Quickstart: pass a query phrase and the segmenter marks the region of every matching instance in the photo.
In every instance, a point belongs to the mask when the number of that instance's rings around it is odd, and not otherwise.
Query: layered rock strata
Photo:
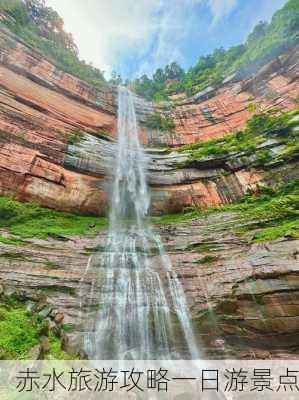
[[[244,223],[237,213],[218,213],[183,223],[158,228],[175,270],[183,285],[194,322],[195,332],[204,356],[208,358],[274,358],[297,357],[299,353],[299,270],[298,251],[299,241],[285,238],[261,244],[251,242],[249,237],[239,237],[234,232],[237,227],[242,227]],[[48,313],[60,317],[58,324],[64,332],[64,343],[69,352],[82,353],[84,331],[88,322],[95,320],[95,315],[101,308],[99,302],[101,286],[101,274],[96,285],[91,292],[91,284],[99,270],[90,269],[84,274],[90,255],[97,251],[97,260],[105,256],[105,230],[97,238],[87,237],[73,237],[61,241],[53,239],[45,240],[31,239],[20,245],[0,243],[0,273],[1,289],[7,296],[20,296],[26,302],[36,302],[44,305]],[[153,252],[151,256],[156,269],[160,269],[158,256]],[[253,231],[256,221],[251,221]]]
[[[35,201],[45,206],[61,210],[102,215],[106,213],[110,179],[116,127],[116,89],[103,84],[102,89],[97,89],[75,77],[63,72],[48,60],[8,31],[0,28],[0,195],[11,196],[23,201]],[[243,126],[250,115],[246,105],[253,101],[267,105],[277,105],[286,110],[294,107],[295,99],[298,94],[298,48],[291,53],[281,57],[254,75],[240,81],[233,77],[218,88],[212,89],[187,100],[182,101],[175,106],[168,104],[157,106],[136,97],[136,107],[141,126],[142,142],[151,146],[164,145],[173,146],[219,136]],[[212,157],[193,164],[188,161],[188,156],[157,149],[148,151],[149,159],[149,180],[152,187],[152,209],[154,213],[176,212],[191,206],[211,206],[235,200],[257,185],[263,179],[264,173],[255,167],[254,160],[243,154],[231,154],[221,159]],[[146,128],[147,117],[154,112],[169,113],[175,121],[175,131],[163,132]]]
[[[153,143],[157,142],[169,146],[175,146],[194,143],[198,141],[221,137],[228,133],[237,131],[243,128],[246,122],[251,116],[249,104],[255,103],[265,108],[270,107],[277,107],[282,110],[286,111],[295,107],[297,103],[299,88],[298,82],[299,70],[298,58],[299,52],[299,45],[290,52],[281,56],[254,73],[241,79],[236,74],[224,80],[222,84],[217,87],[210,87],[190,98],[179,102],[170,113],[175,123],[174,132],[152,132],[151,139]]]

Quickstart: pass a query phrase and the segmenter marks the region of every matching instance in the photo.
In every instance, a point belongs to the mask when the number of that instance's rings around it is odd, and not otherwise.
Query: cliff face
[[[101,91],[95,89],[76,78],[60,71],[53,65],[31,49],[25,46],[7,32],[0,31],[1,55],[0,127],[1,131],[0,146],[0,191],[2,195],[12,195],[23,200],[36,200],[45,205],[56,208],[98,212],[102,211],[106,195],[103,191],[95,186],[99,179],[66,169],[63,164],[68,144],[69,133],[80,129],[95,135],[102,130],[113,133],[115,129],[115,111],[112,99],[112,93],[105,88]]]
[[[114,151],[114,136],[116,128],[116,112],[115,89],[106,86],[99,90],[60,70],[7,31],[0,30],[0,195],[13,196],[22,200],[32,200],[49,207],[86,213],[102,214],[106,212],[112,159]],[[153,146],[165,144],[172,146],[223,135],[243,126],[251,114],[245,107],[254,100],[267,105],[278,105],[285,110],[293,108],[298,91],[298,49],[291,54],[284,56],[270,64],[253,77],[238,81],[234,77],[217,89],[212,89],[183,102],[171,109],[158,107],[136,97],[137,111],[141,126],[141,134],[144,143]],[[177,212],[188,206],[210,206],[235,200],[245,194],[248,189],[252,189],[263,179],[264,173],[255,167],[254,159],[246,158],[244,154],[231,154],[221,159],[216,157],[204,160],[199,163],[190,163],[186,155],[156,149],[149,151],[150,182],[152,189],[152,208],[154,213]],[[163,132],[146,128],[145,120],[155,111],[171,113],[175,123],[175,132]],[[279,148],[279,142],[264,146]]]
[[[8,32],[0,30],[0,195],[12,196],[22,200],[32,200],[53,208],[105,215],[115,146],[116,114],[115,89],[107,87],[99,90],[60,70]],[[183,284],[196,326],[196,333],[207,356],[249,358],[281,357],[298,352],[299,306],[298,295],[298,240],[286,238],[261,244],[236,234],[232,228],[245,223],[233,213],[207,215],[188,222],[158,228],[174,268]],[[182,153],[169,149],[160,149],[157,145],[175,146],[220,136],[243,127],[250,115],[246,105],[254,101],[288,110],[294,107],[298,91],[298,48],[293,53],[276,60],[252,77],[240,81],[233,77],[217,89],[213,89],[178,104],[172,108],[152,105],[137,97],[136,101],[143,142],[156,148],[147,148],[149,163],[149,181],[152,191],[152,212],[156,214],[177,212],[189,206],[204,207],[230,202],[239,198],[262,182],[269,182],[273,185],[299,176],[298,155],[290,156],[287,161],[260,160],[257,154],[249,154],[246,150],[230,152],[224,155],[215,154],[195,160],[186,152]],[[20,243],[16,237],[4,232],[0,244],[0,294],[15,295],[27,303],[34,302],[47,318],[57,319],[66,349],[75,356],[83,349],[81,339],[86,320],[93,320],[99,305],[97,295],[90,299],[92,308],[84,310],[82,322],[79,311],[82,270],[95,250],[101,253],[106,240],[106,232],[102,231],[97,237],[55,237],[47,240],[27,239]],[[162,132],[146,128],[146,120],[154,111],[170,113],[175,121],[175,132]],[[277,157],[285,151],[286,144],[278,136],[259,142],[258,149]],[[86,276],[83,288],[89,289],[93,276]],[[63,324],[71,325],[72,332],[64,332]],[[254,231],[255,221],[248,227]]]
[[[201,349],[207,358],[280,358],[293,357],[298,354],[299,304],[299,272],[298,249],[299,241],[285,238],[263,244],[253,243],[236,235],[231,227],[243,225],[241,216],[226,212],[212,215],[184,223],[158,227],[160,233],[175,270],[183,285],[194,322],[195,332]],[[0,294],[21,298],[28,306],[33,302],[45,317],[54,316],[63,339],[65,349],[73,355],[82,354],[84,330],[94,321],[99,308],[99,293],[102,289],[101,277],[91,291],[91,285],[94,280],[95,272],[92,268],[81,279],[90,255],[96,252],[98,261],[105,256],[106,231],[102,231],[96,238],[86,237],[70,237],[62,241],[57,239],[27,239],[23,246],[11,244],[0,243]],[[159,269],[159,258],[152,253],[154,267]],[[87,297],[89,305],[82,310],[80,305],[83,292],[85,305]],[[253,220],[250,228],[254,231],[255,224]],[[165,276],[161,270],[161,280]],[[64,330],[62,326],[67,326],[69,330]]]
[[[171,113],[175,123],[175,130],[173,134],[153,133],[153,140],[169,146],[174,146],[194,143],[200,140],[205,140],[220,137],[228,133],[240,130],[252,114],[248,110],[248,105],[253,102],[272,107],[278,107],[282,110],[286,111],[295,107],[298,94],[298,83],[299,67],[298,63],[299,45],[289,54],[283,55],[261,69],[252,76],[241,79],[236,74],[226,79],[220,87],[216,88],[210,87],[190,98],[179,102]]]

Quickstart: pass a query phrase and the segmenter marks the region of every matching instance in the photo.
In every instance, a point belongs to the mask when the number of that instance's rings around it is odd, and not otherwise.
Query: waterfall
[[[160,237],[146,221],[150,203],[149,191],[146,179],[147,157],[139,140],[139,133],[133,97],[132,93],[124,87],[118,87],[118,139],[116,155],[113,166],[113,184],[111,195],[108,236],[105,251],[94,254],[89,261],[88,270],[92,270],[94,275],[93,293],[86,297],[99,296],[101,305],[96,313],[94,328],[86,334],[86,350],[90,358],[99,359],[144,359],[165,359],[198,358],[197,347],[192,328],[184,292],[180,282],[172,268],[170,259],[165,252]]]

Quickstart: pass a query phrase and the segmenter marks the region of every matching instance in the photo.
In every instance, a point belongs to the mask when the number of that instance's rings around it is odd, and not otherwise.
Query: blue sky
[[[79,48],[81,58],[104,70],[108,79],[113,70],[120,72],[125,79],[139,76],[144,73],[151,75],[157,68],[173,61],[178,61],[183,67],[187,68],[196,62],[198,57],[212,52],[214,48],[221,46],[225,48],[244,42],[248,34],[259,20],[270,20],[274,12],[285,4],[287,0],[108,0],[46,0],[47,4],[57,10],[65,22],[65,29],[72,33]]]

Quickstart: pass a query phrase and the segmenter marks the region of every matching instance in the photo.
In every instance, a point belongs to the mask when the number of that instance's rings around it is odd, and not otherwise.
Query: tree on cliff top
[[[53,41],[57,43],[78,56],[78,49],[73,39],[72,34],[68,33],[64,31],[64,22],[57,12],[50,7],[46,7],[44,0],[25,0],[25,4],[31,19],[35,24],[38,28],[41,34],[48,39]]]
[[[273,15],[271,23],[261,22],[255,27],[253,31],[248,37],[246,44],[246,50],[238,60],[234,63],[233,68],[246,73],[252,71],[275,58],[280,54],[285,51],[298,42],[299,38],[299,0],[289,0],[284,6]]]
[[[0,14],[10,17],[2,19],[2,22],[13,32],[20,37],[29,45],[39,50],[43,55],[47,57],[61,69],[95,86],[101,87],[104,82],[103,73],[98,69],[80,60],[78,56],[78,49],[70,33],[65,32],[63,20],[56,11],[46,5],[44,0],[0,0]]]
[[[209,86],[214,86],[220,84],[225,77],[236,71],[245,75],[255,70],[271,60],[295,44],[299,38],[299,0],[289,0],[283,7],[274,14],[270,23],[262,21],[257,24],[253,30],[248,36],[246,43],[232,47],[226,50],[222,48],[216,49],[210,54],[199,58],[195,65],[185,72],[176,64],[176,69],[181,71],[173,78],[167,78],[169,75],[169,65],[163,69],[159,68],[153,75],[152,79],[145,75],[133,82],[134,87],[136,92],[150,100],[167,100],[169,95],[185,92],[188,97],[205,89]],[[167,79],[176,79],[169,85]]]

